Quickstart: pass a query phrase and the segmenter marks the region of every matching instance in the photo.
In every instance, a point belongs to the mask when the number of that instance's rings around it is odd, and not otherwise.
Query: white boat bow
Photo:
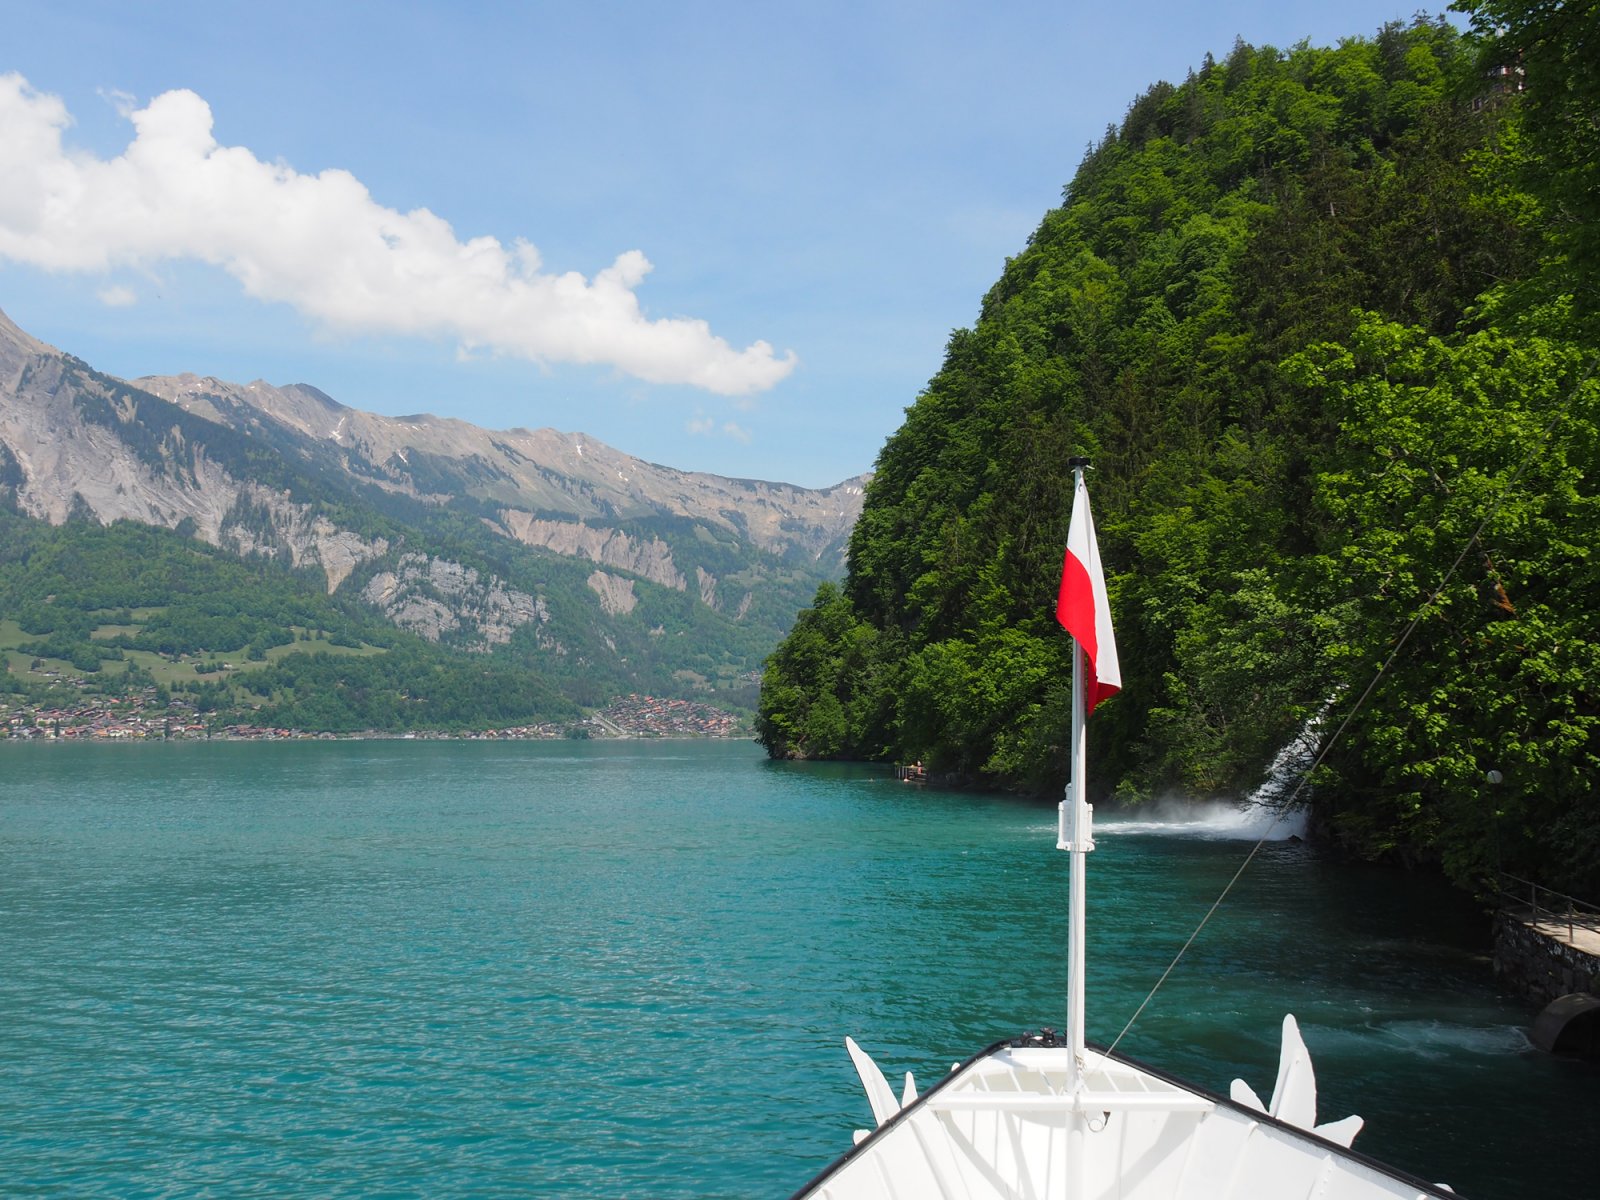
[[[1349,1149],[1359,1116],[1316,1127],[1314,1072],[1293,1016],[1288,1016],[1274,1100],[1264,1106],[1247,1084],[1235,1080],[1231,1097],[1210,1093],[1135,1061],[1089,1045],[1074,1088],[1069,1069],[1070,1047],[1048,1032],[998,1043],[957,1067],[927,1094],[897,1105],[881,1069],[852,1040],[848,1043],[879,1125],[874,1131],[857,1133],[858,1146],[795,1195],[793,1200],[1037,1200],[1062,1196],[1072,1200],[1355,1200],[1449,1198],[1451,1189],[1400,1174]]]

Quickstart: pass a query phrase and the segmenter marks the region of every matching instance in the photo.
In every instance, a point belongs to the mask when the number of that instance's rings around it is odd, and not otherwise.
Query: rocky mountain
[[[632,543],[621,528],[630,522],[666,517],[693,520],[735,536],[761,550],[821,565],[830,574],[841,570],[845,542],[861,506],[863,479],[857,478],[823,490],[682,471],[641,460],[582,435],[549,429],[493,431],[427,414],[392,418],[348,408],[306,384],[278,388],[259,381],[244,386],[191,375],[135,379],[133,385],[212,422],[246,433],[273,433],[296,442],[302,458],[338,468],[353,480],[433,504],[469,503],[499,525],[499,532],[528,544],[626,570],[682,591],[688,584],[663,546]]]
[[[512,646],[552,673],[615,676],[617,686],[706,687],[715,679],[749,675],[820,580],[841,575],[848,536],[861,507],[864,478],[821,490],[683,471],[638,459],[583,435],[546,429],[495,431],[429,415],[392,418],[345,407],[310,385],[240,384],[188,375],[121,381],[33,338],[0,313],[0,504],[57,526],[70,519],[129,520],[177,530],[242,557],[272,560],[320,576],[327,592],[356,595],[394,624],[437,642],[483,651]]]

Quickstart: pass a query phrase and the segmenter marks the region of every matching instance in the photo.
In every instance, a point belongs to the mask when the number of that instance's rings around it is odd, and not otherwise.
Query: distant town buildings
[[[547,722],[451,734],[421,730],[402,733],[371,731],[338,735],[207,719],[188,701],[175,699],[163,707],[156,704],[154,688],[146,693],[114,701],[88,699],[70,706],[44,706],[0,698],[0,738],[55,740],[131,740],[201,738],[257,740],[351,737],[456,737],[477,740],[533,740],[577,737],[736,737],[747,732],[739,716],[701,702],[630,695],[578,722]]]
[[[738,735],[742,730],[740,719],[733,714],[702,702],[674,699],[665,699],[632,694],[612,702],[592,718],[607,727],[611,736],[676,736],[729,737]]]

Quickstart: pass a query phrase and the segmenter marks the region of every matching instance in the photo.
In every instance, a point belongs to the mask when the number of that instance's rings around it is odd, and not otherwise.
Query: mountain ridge
[[[329,596],[349,594],[402,629],[461,648],[521,655],[534,668],[570,677],[587,671],[619,689],[691,690],[751,674],[819,579],[838,577],[864,489],[865,476],[820,489],[686,471],[642,460],[582,434],[546,429],[489,430],[431,413],[392,418],[348,407],[311,384],[234,383],[192,373],[118,380],[30,335],[0,311],[0,500],[21,515],[58,526],[73,519],[130,520],[187,534],[233,554],[318,573]]]
[[[345,406],[309,384],[271,385],[260,379],[244,385],[188,374],[143,377],[128,382],[154,395],[222,425],[245,413],[267,417],[309,438],[332,442],[346,454],[360,452],[360,460],[350,460],[353,468],[378,485],[406,491],[406,476],[413,473],[410,493],[419,497],[430,494],[415,481],[413,472],[409,472],[408,452],[454,452],[445,456],[472,459],[490,474],[471,488],[472,493],[482,498],[510,495],[531,511],[546,510],[586,518],[612,517],[619,520],[663,514],[703,518],[731,529],[736,525],[714,498],[719,493],[744,493],[769,512],[745,528],[763,549],[780,551],[791,544],[825,554],[853,524],[865,476],[857,476],[820,490],[785,483],[723,476],[672,468],[621,451],[580,432],[559,431],[552,428],[492,430],[427,412],[392,418]],[[809,510],[816,526],[800,538],[782,528],[783,520]],[[547,474],[559,462],[564,477],[580,483],[576,488],[555,484]],[[433,442],[432,450],[417,441]]]

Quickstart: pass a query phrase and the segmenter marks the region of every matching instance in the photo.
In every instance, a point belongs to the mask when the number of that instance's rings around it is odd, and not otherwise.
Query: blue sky
[[[1085,149],[1146,87],[1227,52],[1237,35],[1255,44],[1332,43],[1412,14],[1393,0],[1104,4],[700,3],[119,3],[9,0],[0,87],[0,308],[33,334],[122,377],[192,371],[237,381],[308,382],[354,407],[395,415],[426,411],[494,428],[556,426],[672,466],[823,487],[864,470],[940,362],[949,331],[973,322],[981,297],[1069,181]]]

